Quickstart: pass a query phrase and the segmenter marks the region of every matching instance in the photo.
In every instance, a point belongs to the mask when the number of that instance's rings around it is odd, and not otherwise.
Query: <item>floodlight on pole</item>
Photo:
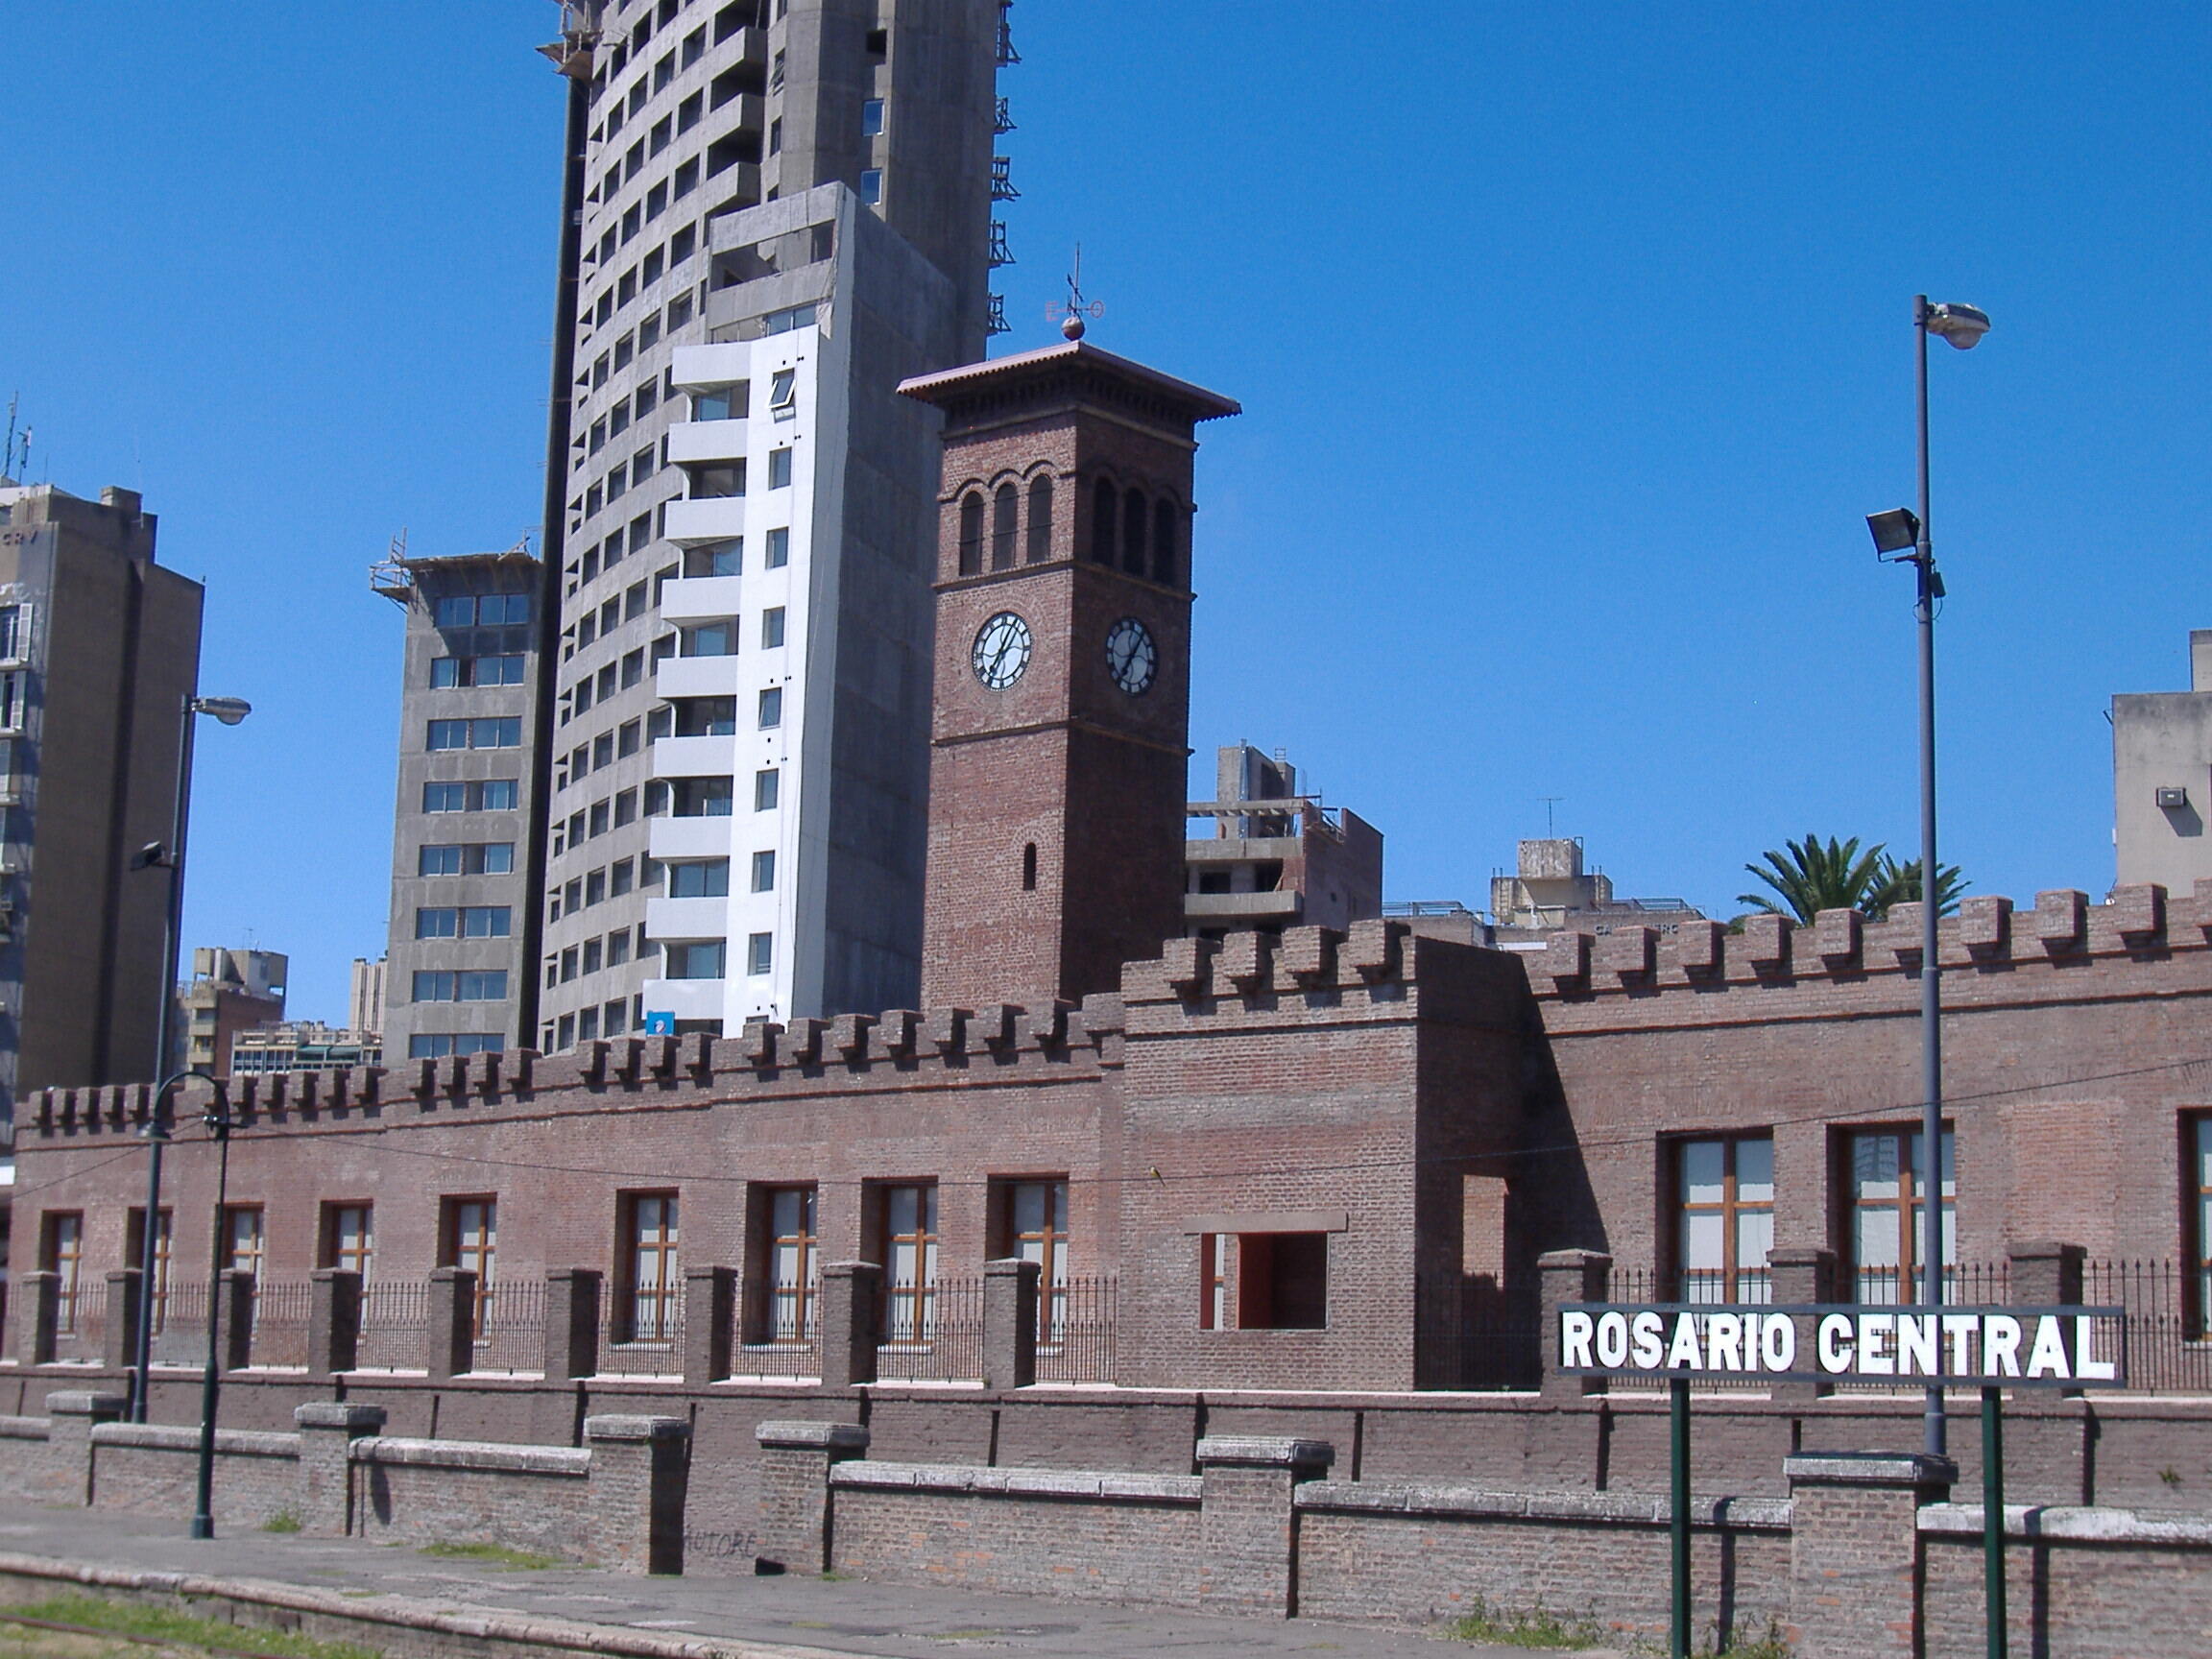
[[[1924,324],[1926,330],[1944,339],[1957,349],[1972,349],[1991,327],[1990,320],[1985,312],[1974,306],[1953,302],[1926,305]]]
[[[1890,563],[1892,555],[1904,554],[1910,557],[1917,545],[1921,521],[1910,508],[1898,508],[1867,516],[1867,522],[1879,558]]]

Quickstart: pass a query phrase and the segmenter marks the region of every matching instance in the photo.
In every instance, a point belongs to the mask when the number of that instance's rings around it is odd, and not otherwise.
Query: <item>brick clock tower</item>
[[[1045,1001],[1118,989],[1122,962],[1149,958],[1181,930],[1188,744],[1192,486],[1196,422],[1239,413],[1236,402],[1074,339],[1066,344],[906,381],[899,390],[945,412],[923,989],[926,1007]]]

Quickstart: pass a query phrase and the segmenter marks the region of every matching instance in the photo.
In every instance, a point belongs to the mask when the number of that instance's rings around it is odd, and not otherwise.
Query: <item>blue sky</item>
[[[1214,0],[1019,0],[1013,106],[1007,350],[1041,344],[1072,244],[1108,312],[1092,338],[1242,399],[1201,451],[1193,741],[1204,793],[1216,742],[1278,745],[1388,836],[1388,895],[1485,903],[1487,878],[1555,812],[1623,893],[1681,896],[1727,914],[1759,851],[1813,830],[1909,844],[1916,833],[1911,583],[1872,558],[1862,516],[1911,496],[1911,295],[1981,303],[1996,321],[1982,349],[1935,360],[1936,546],[1953,594],[1940,624],[1944,853],[1985,893],[2111,883],[2109,694],[2186,685],[2186,629],[2209,625],[2208,12],[2177,6],[1495,6],[1428,0],[1261,8]],[[550,3],[179,6],[0,4],[8,275],[0,286],[0,381],[37,430],[32,473],[88,495],[110,481],[145,489],[167,563],[209,583],[203,688],[253,701],[253,719],[201,744],[187,939],[288,950],[296,1013],[342,1017],[347,961],[381,950],[386,924],[400,621],[365,576],[401,525],[424,553],[506,545],[538,523],[561,86],[530,46],[553,33]]]

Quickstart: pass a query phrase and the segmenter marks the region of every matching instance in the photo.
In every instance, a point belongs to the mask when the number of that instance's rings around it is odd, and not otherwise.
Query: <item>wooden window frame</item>
[[[1922,1139],[1920,1127],[1873,1125],[1843,1129],[1839,1137],[1842,1239],[1838,1255],[1846,1275],[1846,1301],[1910,1304],[1919,1301],[1924,1200],[1912,1166],[1911,1145]],[[1878,1136],[1898,1142],[1898,1196],[1894,1199],[1863,1200],[1857,1193],[1857,1151],[1861,1141]],[[1901,1229],[1895,1268],[1862,1266],[1858,1245],[1861,1214],[1878,1211],[1892,1211]],[[1947,1277],[1955,1283],[1958,1269],[1956,1127],[1945,1126],[1937,1158],[1938,1188],[1948,1184],[1950,1191],[1938,1195],[1952,1217]],[[1867,1273],[1893,1273],[1895,1281],[1887,1297],[1865,1295]],[[1942,1148],[1948,1148],[1953,1174],[1947,1184],[1941,1178]]]
[[[1747,1266],[1738,1259],[1740,1224],[1744,1215],[1767,1214],[1770,1240],[1774,1211],[1773,1137],[1769,1129],[1735,1133],[1683,1136],[1669,1142],[1671,1244],[1669,1261],[1671,1294],[1680,1301],[1712,1301],[1728,1304],[1767,1301],[1771,1294],[1770,1265]],[[1711,1274],[1715,1269],[1692,1269],[1686,1261],[1692,1214],[1714,1214],[1719,1217],[1722,1248],[1718,1298],[1693,1297],[1693,1274]],[[1722,1149],[1722,1193],[1719,1202],[1692,1204],[1687,1191],[1686,1156],[1693,1147],[1717,1144]],[[1768,1151],[1768,1196],[1765,1201],[1742,1199],[1739,1188],[1739,1148],[1747,1143],[1764,1143]],[[1755,1279],[1761,1295],[1746,1295],[1747,1281]]]
[[[617,1282],[622,1300],[620,1325],[625,1342],[667,1344],[676,1340],[682,1294],[680,1193],[676,1189],[623,1193],[620,1198],[623,1248]]]

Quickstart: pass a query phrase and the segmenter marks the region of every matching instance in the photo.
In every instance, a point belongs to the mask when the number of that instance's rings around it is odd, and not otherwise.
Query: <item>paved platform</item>
[[[1262,1622],[832,1578],[708,1575],[650,1578],[582,1567],[521,1569],[364,1541],[243,1531],[202,1542],[184,1538],[182,1524],[96,1510],[6,1506],[0,1517],[0,1574],[15,1577],[40,1562],[89,1574],[92,1588],[168,1588],[453,1634],[455,1652],[467,1650],[470,1635],[647,1659],[821,1659],[833,1655],[908,1659],[981,1650],[1086,1655],[1105,1659],[1166,1653],[1180,1659],[1257,1659],[1265,1654],[1331,1654],[1346,1659],[1442,1659],[1514,1650],[1449,1641],[1432,1634],[1304,1622]],[[184,1582],[165,1585],[146,1575],[177,1575]],[[352,1638],[376,1647],[373,1629]]]

